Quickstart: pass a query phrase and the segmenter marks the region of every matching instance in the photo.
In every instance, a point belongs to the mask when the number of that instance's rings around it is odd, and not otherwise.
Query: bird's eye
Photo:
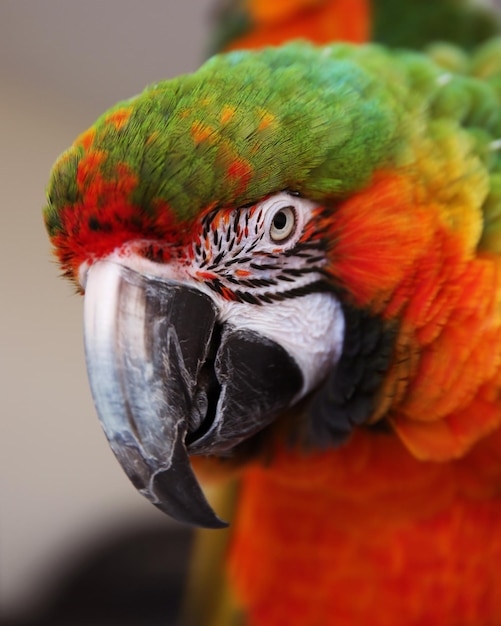
[[[294,233],[296,226],[296,213],[293,206],[285,206],[276,211],[272,219],[270,229],[270,237],[275,242],[282,242],[288,238]]]

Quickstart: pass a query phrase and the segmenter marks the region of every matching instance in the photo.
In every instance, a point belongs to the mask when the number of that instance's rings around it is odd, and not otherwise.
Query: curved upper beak
[[[121,465],[137,489],[163,511],[181,521],[209,528],[218,528],[227,525],[214,512],[205,498],[189,462],[189,454],[229,454],[234,446],[257,432],[273,420],[279,410],[289,406],[304,381],[297,363],[281,346],[253,331],[234,328],[218,319],[219,312],[214,300],[196,288],[139,273],[116,262],[103,260],[89,268],[86,286],[84,315],[86,356],[89,379],[97,411],[110,444]]]

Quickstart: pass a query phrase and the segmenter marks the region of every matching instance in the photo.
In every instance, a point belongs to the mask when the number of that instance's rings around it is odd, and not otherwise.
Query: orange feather
[[[360,43],[368,41],[370,37],[370,10],[368,0],[301,0],[270,2],[266,0],[251,0],[247,6],[253,23],[252,30],[230,45],[227,49],[249,49],[260,48],[266,45],[278,45],[299,38],[322,44],[338,41]]]
[[[245,472],[229,560],[230,575],[240,600],[249,612],[249,626],[295,626],[335,624],[341,626],[389,626],[394,624],[440,626],[445,624],[470,625],[501,623],[501,595],[499,591],[499,564],[501,560],[501,461],[500,457],[501,435],[499,431],[479,444],[463,459],[446,464],[419,461],[412,457],[395,437],[358,432],[345,448],[309,457],[280,452],[269,467],[255,466]]]

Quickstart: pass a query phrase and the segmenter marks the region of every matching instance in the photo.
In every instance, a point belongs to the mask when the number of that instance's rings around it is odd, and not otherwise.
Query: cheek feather
[[[388,320],[398,320],[399,327],[394,360],[385,382],[385,395],[392,398],[391,407],[386,405],[392,424],[404,442],[416,457],[443,461],[462,455],[476,442],[501,424],[501,408],[491,401],[499,388],[499,356],[493,348],[501,341],[501,322],[498,314],[501,304],[501,266],[496,256],[477,252],[482,195],[473,200],[471,194],[457,192],[455,204],[438,191],[426,195],[420,182],[409,176],[380,173],[369,188],[345,201],[333,215],[333,244],[330,254],[329,271],[356,304]]]
[[[369,307],[379,313],[397,286],[401,283],[416,258],[424,254],[432,234],[429,213],[416,207],[412,180],[393,174],[380,174],[369,188],[353,196],[339,206],[332,218],[331,233],[332,246],[330,269],[336,281],[347,290],[357,306]]]

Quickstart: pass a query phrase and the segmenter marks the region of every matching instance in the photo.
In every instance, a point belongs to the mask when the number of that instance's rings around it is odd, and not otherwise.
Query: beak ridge
[[[207,349],[215,320],[214,306],[208,297],[198,292],[145,277],[117,263],[104,261],[91,266],[87,280],[84,311],[86,360],[90,384],[100,420],[111,447],[122,467],[136,488],[159,508],[180,521],[210,528],[220,528],[228,525],[218,518],[208,503],[191,468],[185,442],[188,422],[189,404],[200,362],[189,357],[194,353],[193,341]],[[190,320],[183,310],[195,312],[198,323],[190,326]],[[172,314],[183,322],[175,328],[171,322]]]

